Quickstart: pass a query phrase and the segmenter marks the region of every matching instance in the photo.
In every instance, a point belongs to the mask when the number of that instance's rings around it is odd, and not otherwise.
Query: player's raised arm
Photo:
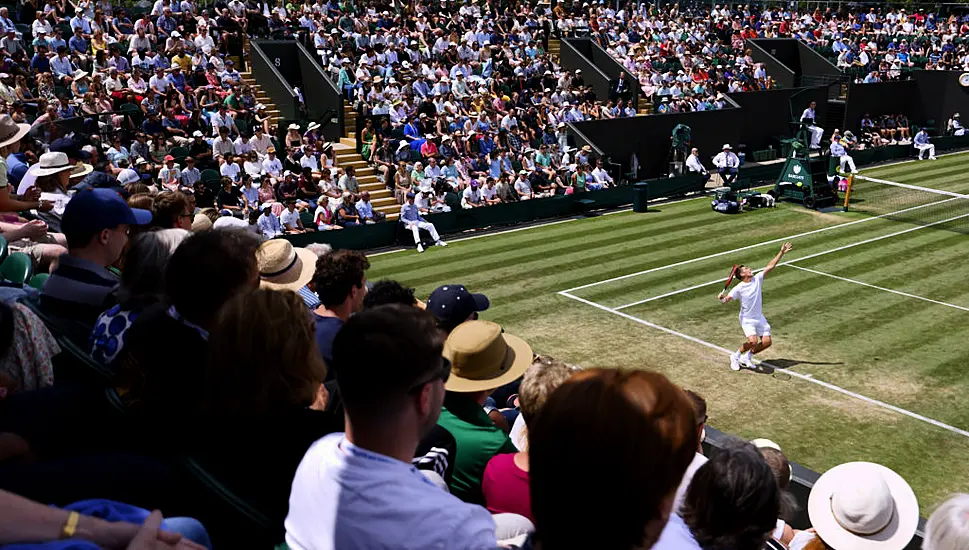
[[[782,245],[780,250],[776,256],[768,263],[763,272],[764,276],[771,272],[777,265],[783,256],[792,249],[793,246],[791,242],[787,242]]]

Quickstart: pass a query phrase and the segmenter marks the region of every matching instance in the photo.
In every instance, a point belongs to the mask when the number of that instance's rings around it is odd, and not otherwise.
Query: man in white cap
[[[713,163],[721,177],[725,186],[731,186],[738,176],[739,162],[739,158],[732,151],[730,144],[724,144],[721,152],[714,157]]]

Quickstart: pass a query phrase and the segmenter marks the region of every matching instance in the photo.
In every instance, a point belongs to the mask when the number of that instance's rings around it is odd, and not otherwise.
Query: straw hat
[[[312,251],[302,248],[296,248],[286,239],[272,239],[261,244],[256,253],[262,287],[277,290],[287,289],[295,291],[305,286],[313,277],[317,257]]]
[[[69,178],[74,179],[80,178],[85,176],[93,171],[93,166],[89,164],[78,161],[74,166],[72,171]]]
[[[320,124],[316,122],[310,122],[307,128],[307,131],[312,131],[317,129],[320,128]]]
[[[41,155],[38,164],[33,166],[31,171],[39,177],[76,169],[75,165],[70,163],[67,155],[62,152],[49,152]]]
[[[464,393],[483,391],[500,387],[520,377],[532,362],[532,350],[528,344],[519,337],[502,332],[501,326],[490,321],[472,320],[458,325],[449,335],[444,345],[443,354],[452,364],[451,374],[445,386],[448,391]]]
[[[29,124],[18,124],[8,115],[3,115],[0,119],[0,147],[7,146],[20,140],[28,133],[31,127]]]
[[[209,218],[204,214],[199,213],[195,215],[192,225],[192,232],[199,232],[208,230],[212,229],[213,224]]]
[[[919,518],[919,508],[915,494],[903,478],[887,467],[869,462],[852,462],[839,465],[827,471],[817,480],[809,495],[808,508],[810,520],[818,535],[828,546],[835,548],[850,548],[854,550],[903,550],[912,539],[917,529]]]

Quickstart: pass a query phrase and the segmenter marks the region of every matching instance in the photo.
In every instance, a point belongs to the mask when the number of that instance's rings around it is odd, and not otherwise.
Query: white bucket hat
[[[831,548],[858,550],[903,550],[912,539],[918,526],[919,510],[917,499],[912,489],[902,477],[887,467],[869,462],[852,462],[839,465],[825,472],[814,485],[809,496],[808,511],[811,522],[819,537]]]

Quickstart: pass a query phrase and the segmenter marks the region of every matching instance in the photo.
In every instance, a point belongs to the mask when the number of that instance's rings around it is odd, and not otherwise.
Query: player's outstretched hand
[[[793,249],[793,245],[791,242],[787,242],[782,245],[781,249],[781,253],[786,253]]]
[[[717,297],[719,301],[723,302],[725,296],[724,292],[720,292]]]

